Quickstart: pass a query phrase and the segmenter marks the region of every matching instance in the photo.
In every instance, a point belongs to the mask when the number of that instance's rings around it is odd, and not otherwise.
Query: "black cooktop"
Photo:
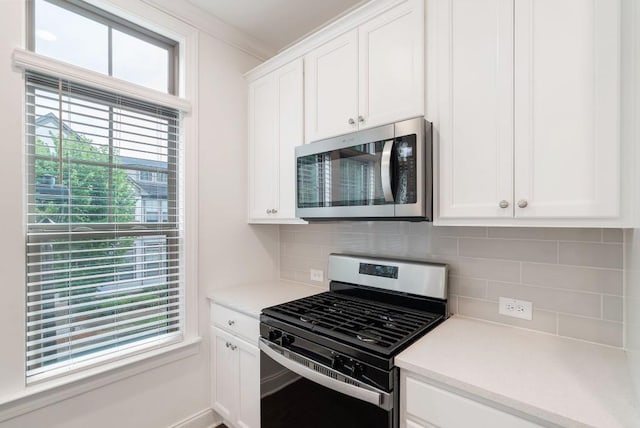
[[[394,355],[413,341],[415,337],[421,335],[432,328],[444,319],[443,315],[346,295],[333,292],[327,292],[278,305],[263,310],[263,314],[299,328],[365,350],[389,357]]]

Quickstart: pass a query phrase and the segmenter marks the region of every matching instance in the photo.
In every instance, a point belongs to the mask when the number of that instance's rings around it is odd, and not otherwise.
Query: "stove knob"
[[[275,342],[281,337],[282,333],[278,330],[270,330],[268,336],[269,341]]]
[[[355,378],[356,378],[363,375],[365,371],[365,367],[362,365],[358,363],[355,363],[353,367],[353,372],[352,376]]]
[[[281,344],[282,346],[286,346],[291,345],[294,341],[294,337],[290,335],[283,335],[281,339]]]
[[[332,361],[332,368],[337,369],[339,369],[343,367],[344,365],[344,358],[340,356],[337,355],[336,357],[335,355]]]

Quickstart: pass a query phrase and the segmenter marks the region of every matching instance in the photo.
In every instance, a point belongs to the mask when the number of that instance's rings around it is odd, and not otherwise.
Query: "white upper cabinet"
[[[305,75],[305,140],[308,142],[336,135],[347,133],[357,129],[358,91],[357,31],[353,30],[329,42],[307,54],[304,59]]]
[[[616,217],[620,211],[619,181],[620,55],[620,5],[618,0],[515,0],[515,148],[515,173],[516,217]]]
[[[250,161],[249,165],[250,183],[250,219],[263,218],[271,211],[275,204],[276,181],[277,173],[276,169],[277,163],[277,115],[276,104],[278,100],[277,93],[277,82],[274,76],[269,75],[249,84],[249,147]]]
[[[424,0],[407,0],[359,25],[357,29],[351,30],[319,46],[305,55],[305,141],[309,142],[362,129],[413,117],[424,115]]]
[[[439,0],[437,6],[437,56],[435,60],[438,78],[437,101],[439,115],[437,125],[440,147],[440,217],[450,218],[467,217],[513,217],[513,0]]]
[[[256,80],[249,83],[249,221],[278,223],[297,222],[295,218],[295,188],[294,147],[303,143],[303,74],[302,59],[298,59]]]
[[[428,119],[433,119],[439,162],[439,201],[437,221],[441,224],[466,224],[611,225],[621,216],[620,175],[620,0],[432,0],[428,4],[435,16],[428,38],[435,51],[427,58],[437,63],[429,66],[438,76],[429,80],[427,91],[430,104]]]
[[[359,100],[358,119],[360,128],[377,126],[408,118],[424,115],[424,0],[405,2],[360,26],[358,30],[359,54]]]

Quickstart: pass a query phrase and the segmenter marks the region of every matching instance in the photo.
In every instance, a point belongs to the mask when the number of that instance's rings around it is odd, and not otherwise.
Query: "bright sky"
[[[108,29],[106,25],[91,20],[42,0],[36,0],[35,16],[36,52],[101,73],[108,74]],[[168,51],[114,29],[112,33],[112,63],[113,76],[160,91],[167,92],[168,72]],[[126,116],[116,115],[113,119],[115,123],[114,145],[120,149],[119,155],[166,162],[167,149],[159,145],[166,146],[167,126],[152,117],[131,112],[122,111]],[[106,106],[84,101],[72,100],[72,104],[64,103],[62,120],[76,132],[84,134],[96,144],[108,145],[108,110]],[[36,115],[41,116],[50,112],[59,117],[57,101],[38,97]]]

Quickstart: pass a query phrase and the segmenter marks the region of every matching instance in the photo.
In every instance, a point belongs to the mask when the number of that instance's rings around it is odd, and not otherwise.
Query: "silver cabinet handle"
[[[349,118],[348,120],[348,124],[350,125],[354,125],[355,123],[354,119],[353,118]]]
[[[235,321],[233,320],[228,320],[228,322],[227,322],[229,326],[231,326],[235,324]]]
[[[272,209],[272,213],[275,214],[279,211],[276,209]]]
[[[228,348],[229,348],[231,344],[228,342],[227,341],[225,345],[227,349]]]
[[[363,121],[364,123],[365,119],[364,117],[360,115],[359,117],[358,115],[358,121],[362,123]]]
[[[499,207],[505,209],[503,208],[507,208],[509,206],[509,202],[507,200],[503,200],[499,202]]]
[[[232,351],[235,351],[237,348],[237,346],[232,344],[230,344],[230,347]]]
[[[272,210],[271,209],[267,209],[266,212],[267,214],[271,214],[272,212]]]
[[[528,205],[528,201],[523,199],[518,201],[518,207],[521,208],[526,208]]]
[[[387,140],[384,145],[381,157],[380,175],[382,188],[385,200],[385,202],[393,203],[394,201],[391,185],[391,154],[394,142],[393,140]]]
[[[288,369],[314,382],[338,392],[375,405],[386,410],[391,410],[391,395],[368,385],[361,383],[357,380],[349,377],[326,366],[317,363],[301,355],[279,346],[268,342],[264,338],[259,338],[259,349],[265,354],[273,360]]]

